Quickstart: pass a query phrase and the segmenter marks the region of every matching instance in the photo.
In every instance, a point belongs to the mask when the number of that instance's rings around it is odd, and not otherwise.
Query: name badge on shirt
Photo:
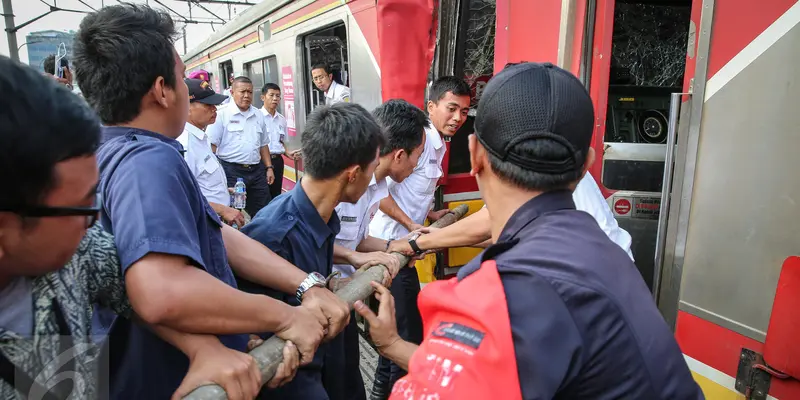
[[[239,124],[239,120],[231,120],[230,119],[229,124]]]
[[[357,222],[357,217],[353,216],[344,216],[340,218],[341,223],[342,222]]]
[[[434,158],[435,159],[429,159],[429,164],[438,164],[438,160]]]

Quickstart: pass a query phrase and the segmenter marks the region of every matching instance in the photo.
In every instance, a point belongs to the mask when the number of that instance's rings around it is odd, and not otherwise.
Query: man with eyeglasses
[[[99,371],[106,370],[95,346],[99,338],[92,337],[92,303],[112,309],[118,315],[130,318],[133,312],[127,297],[114,239],[95,223],[102,208],[102,200],[97,192],[98,174],[95,153],[100,141],[100,124],[96,116],[78,96],[28,67],[0,55],[0,85],[10,95],[0,99],[0,177],[5,187],[16,189],[0,191],[0,399],[87,399],[106,398],[99,385]],[[251,393],[257,391],[261,381],[250,379],[258,370],[251,356],[224,348],[214,336],[183,334],[163,327],[149,326],[158,336],[179,348],[190,360],[190,367],[179,391],[187,392],[207,382],[215,382],[232,391],[243,386]],[[73,374],[67,385],[57,385],[64,373]],[[223,371],[230,368],[235,373],[227,377]]]
[[[325,105],[332,105],[341,102],[350,102],[351,91],[349,87],[338,83],[333,79],[333,75],[330,66],[324,63],[320,63],[312,66],[311,70],[312,80],[317,88],[323,92],[325,96]]]

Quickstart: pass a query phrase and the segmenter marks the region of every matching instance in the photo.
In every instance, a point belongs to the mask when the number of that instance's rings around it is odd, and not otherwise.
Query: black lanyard
[[[35,387],[39,393],[43,393],[42,400],[62,400],[67,398],[69,394],[58,393],[55,388],[48,390],[43,387],[26,373],[21,371],[15,371],[15,365],[0,351],[0,378],[6,382],[17,391],[25,398]],[[71,333],[65,320],[62,311],[58,302],[54,299],[52,303],[52,307],[55,314],[60,336],[59,345],[59,353],[61,357],[65,351],[70,351],[72,347]],[[65,365],[69,370],[73,370],[75,365],[74,359],[70,356],[70,361]]]

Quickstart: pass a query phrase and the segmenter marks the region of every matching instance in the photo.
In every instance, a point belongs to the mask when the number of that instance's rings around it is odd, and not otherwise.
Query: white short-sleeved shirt
[[[224,161],[232,163],[253,165],[261,162],[260,148],[269,145],[269,133],[262,112],[252,106],[246,111],[241,111],[234,101],[218,110],[216,122],[207,128],[207,132],[212,144],[217,145],[217,156]]]
[[[207,134],[198,128],[187,122],[184,131],[178,139],[185,149],[184,158],[189,168],[196,179],[204,196],[209,203],[215,203],[227,206],[230,206],[230,197],[227,186],[227,179],[224,171],[218,160],[211,150],[211,144]]]
[[[632,239],[629,233],[620,227],[614,217],[608,204],[602,194],[596,182],[589,172],[587,172],[577,186],[573,194],[573,200],[577,209],[588,213],[596,220],[598,224],[608,236],[613,241],[626,251],[630,258],[634,259],[631,250]],[[486,208],[485,204],[482,208]]]
[[[402,182],[398,183],[387,177],[389,193],[398,205],[412,221],[418,224],[423,224],[432,205],[435,192],[439,179],[443,176],[442,164],[446,151],[446,147],[439,133],[430,121],[425,129],[426,135],[426,140],[422,154],[419,159],[418,163],[411,175]],[[409,232],[404,226],[379,210],[370,224],[369,234],[374,237],[385,239],[396,239],[406,236]]]
[[[350,102],[351,91],[349,87],[339,84],[335,81],[332,81],[330,86],[328,90],[325,94],[325,105],[332,105],[341,102]]]
[[[287,123],[286,119],[283,115],[276,111],[274,116],[269,113],[266,108],[260,108],[262,113],[269,133],[269,148],[271,154],[282,154],[286,151],[283,142],[285,141],[287,133]]]
[[[355,204],[347,203],[339,203],[335,209],[338,216],[339,216],[341,229],[335,240],[336,244],[342,246],[351,250],[355,250],[360,243],[368,236],[368,230],[370,222],[378,210],[381,199],[387,198],[389,193],[386,181],[382,180],[376,181],[374,175],[366,192]],[[332,267],[334,271],[339,271],[343,277],[348,277],[355,273],[355,267],[348,264],[336,264]]]

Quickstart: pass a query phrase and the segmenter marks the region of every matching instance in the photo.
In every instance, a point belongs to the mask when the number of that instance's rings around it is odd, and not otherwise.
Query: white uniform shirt
[[[218,160],[211,150],[211,145],[208,135],[198,128],[187,122],[184,131],[178,139],[185,148],[184,158],[189,168],[196,179],[204,196],[208,202],[229,206],[230,204],[230,197],[227,186],[227,181],[225,173]]]
[[[370,222],[378,210],[380,201],[389,195],[388,187],[385,180],[376,181],[374,175],[366,192],[355,204],[347,203],[339,203],[335,209],[340,219],[340,225],[341,229],[335,240],[336,244],[354,251],[360,243],[368,236],[368,230]],[[348,277],[355,273],[355,267],[348,264],[335,264],[332,270],[341,272],[342,277]]]
[[[283,142],[285,141],[287,133],[287,121],[283,115],[276,111],[274,116],[269,113],[265,108],[261,108],[262,113],[269,133],[269,148],[271,154],[282,154],[286,151]]]
[[[350,98],[351,92],[349,87],[339,84],[335,81],[332,81],[330,86],[328,90],[325,94],[325,105],[332,105],[341,102],[350,102]]]
[[[431,208],[435,192],[440,178],[443,174],[442,163],[446,151],[446,147],[438,132],[429,120],[429,125],[425,129],[427,139],[417,165],[411,175],[399,184],[387,177],[389,192],[399,206],[411,220],[418,224],[423,224]],[[404,226],[379,210],[370,225],[370,235],[382,239],[397,239],[406,236],[409,232]]]
[[[630,234],[619,226],[611,211],[609,206],[591,174],[587,172],[577,186],[573,194],[573,200],[577,209],[588,213],[596,220],[598,224],[608,236],[613,241],[626,251],[630,258],[634,259],[630,249],[632,241]],[[482,208],[486,208],[485,204]]]
[[[207,132],[212,144],[217,145],[217,156],[224,161],[231,163],[253,165],[261,162],[260,148],[269,145],[269,133],[265,123],[263,114],[252,105],[249,110],[242,112],[234,101],[219,109],[215,123],[207,128]]]

